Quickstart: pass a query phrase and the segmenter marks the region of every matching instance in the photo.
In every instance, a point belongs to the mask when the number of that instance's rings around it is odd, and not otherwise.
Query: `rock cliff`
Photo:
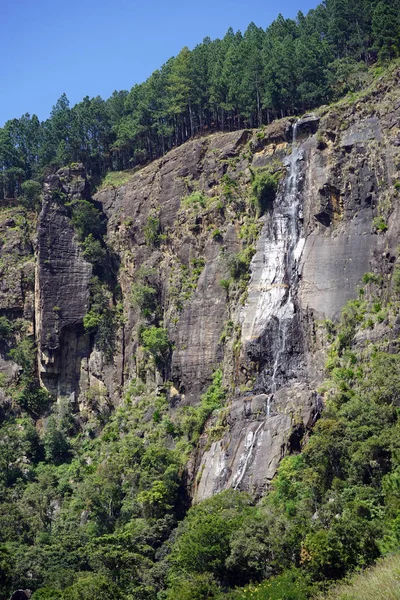
[[[79,394],[81,363],[89,353],[89,340],[83,329],[83,318],[88,310],[89,288],[92,267],[84,258],[67,210],[62,200],[88,196],[88,186],[85,173],[79,169],[64,169],[48,178],[44,186],[43,202],[39,220],[37,236],[36,312],[36,326],[39,354],[39,376],[44,386],[54,395],[59,397]]]
[[[217,417],[211,417],[188,469],[188,481],[195,500],[201,500],[227,487],[250,490],[259,496],[268,487],[282,455],[298,451],[324,404],[317,391],[323,376],[325,332],[322,321],[337,318],[344,303],[353,297],[365,271],[391,273],[399,237],[398,201],[400,114],[399,71],[388,84],[384,79],[364,94],[363,100],[343,102],[298,119],[282,119],[259,131],[227,132],[192,140],[145,167],[126,174],[125,183],[114,183],[110,178],[92,197],[86,175],[77,164],[47,179],[37,232],[29,237],[4,237],[14,257],[18,256],[18,267],[7,263],[11,277],[4,277],[0,294],[1,311],[23,314],[33,321],[33,289],[26,282],[33,270],[32,243],[36,248],[35,321],[40,381],[54,396],[74,398],[77,410],[87,406],[88,391],[99,390],[116,407],[131,379],[141,379],[149,386],[168,389],[171,410],[197,403],[210,383],[213,371],[221,366],[228,395],[218,438],[210,434]],[[106,242],[118,265],[118,291],[112,301],[121,314],[116,326],[114,356],[106,358],[82,324],[89,307],[92,265],[86,260],[65,204],[75,198],[84,198],[101,208],[107,222]],[[163,369],[146,359],[140,340],[141,330],[154,325],[167,328],[172,350]],[[276,182],[277,188],[261,208],[255,201],[257,181]],[[147,308],[135,299],[135,290],[151,290],[152,300]],[[12,227],[16,217],[3,211],[2,231]],[[10,368],[2,358],[1,369]]]
[[[244,395],[234,395],[228,420],[229,432],[220,440],[212,443],[199,462],[197,498],[202,499],[228,486],[262,492],[275,473],[279,460],[284,453],[298,450],[301,438],[314,423],[323,404],[317,392],[323,373],[323,320],[337,318],[344,303],[354,296],[365,272],[389,272],[395,259],[399,233],[397,192],[395,186],[399,173],[398,135],[400,122],[400,102],[393,102],[393,92],[383,85],[373,95],[373,104],[353,106],[340,105],[337,111],[322,110],[319,114],[296,121],[290,155],[286,161],[287,175],[278,192],[274,208],[265,218],[251,267],[252,272],[247,301],[238,318],[242,328],[241,364],[246,374],[255,375],[255,381]],[[271,153],[268,145],[263,153]]]
[[[29,335],[34,336],[34,294],[35,268],[33,240],[36,223],[35,215],[29,213],[15,202],[10,200],[3,203],[0,214],[0,316],[19,321],[23,320]],[[0,342],[0,373],[7,377],[13,377],[19,370],[19,366],[7,359],[8,350],[7,341],[3,336]]]

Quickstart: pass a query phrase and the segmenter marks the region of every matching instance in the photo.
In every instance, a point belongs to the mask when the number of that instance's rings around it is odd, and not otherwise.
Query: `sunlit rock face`
[[[281,182],[273,209],[263,217],[264,223],[251,266],[251,276],[246,304],[239,313],[242,326],[240,368],[249,382],[248,391],[234,395],[228,417],[229,429],[222,439],[208,444],[203,440],[203,452],[197,466],[200,476],[195,486],[195,499],[201,500],[229,487],[251,491],[259,496],[267,489],[282,455],[301,450],[301,441],[316,421],[322,408],[322,400],[317,392],[324,370],[324,319],[337,319],[343,305],[356,295],[364,273],[370,271],[389,272],[395,256],[399,232],[398,209],[393,200],[392,188],[399,156],[397,142],[400,106],[391,106],[383,91],[381,117],[360,115],[350,108],[348,122],[329,110],[321,119],[314,115],[308,115],[293,126],[293,139],[285,161],[287,171],[285,179]],[[387,231],[382,235],[374,225],[374,219],[384,213],[387,218]]]
[[[279,120],[260,131],[225,132],[189,141],[156,161],[131,173],[124,184],[106,186],[91,197],[86,175],[78,165],[52,176],[46,183],[36,239],[27,251],[33,267],[32,250],[36,251],[35,303],[32,289],[25,292],[16,276],[3,282],[13,292],[0,295],[4,311],[11,309],[35,316],[41,382],[56,396],[74,398],[77,410],[85,409],[85,395],[90,388],[100,389],[105,403],[116,406],[121,402],[129,380],[139,377],[151,388],[175,390],[169,398],[171,410],[197,404],[212,380],[213,370],[222,367],[228,400],[218,440],[213,432],[216,417],[210,418],[187,470],[188,488],[197,501],[229,487],[264,494],[284,454],[299,451],[323,406],[317,391],[324,376],[325,319],[337,319],[344,303],[355,296],[365,271],[390,273],[398,243],[400,220],[393,190],[400,158],[400,103],[393,102],[393,90],[379,89],[369,103],[328,108],[317,114]],[[90,300],[90,280],[94,269],[85,259],[64,206],[56,200],[57,190],[69,198],[90,198],[102,210],[107,221],[107,243],[115,259],[118,303],[121,313],[113,356],[106,360],[82,326]],[[275,199],[262,217],[246,291],[235,292],[220,283],[230,277],[229,259],[244,247],[242,228],[253,214],[250,202],[253,177],[262,169],[282,173]],[[172,349],[169,363],[164,373],[143,366],[139,333],[142,316],[132,300],[132,290],[143,272],[150,272],[160,307],[160,323],[167,329]],[[149,219],[157,220],[160,242],[151,244],[146,236]],[[194,191],[202,196],[201,208],[184,203]],[[225,195],[223,176],[236,189],[234,201]],[[377,217],[385,219],[386,229],[378,231],[374,223]],[[1,369],[17,368],[7,363]]]
[[[304,432],[311,424],[319,409],[318,396],[307,384],[303,332],[297,295],[301,273],[301,259],[305,244],[303,217],[305,173],[310,149],[304,141],[303,122],[293,124],[291,151],[285,162],[287,173],[278,190],[274,204],[264,217],[264,222],[252,263],[252,274],[248,289],[247,301],[240,314],[242,361],[247,372],[256,374],[252,392],[234,398],[230,415],[231,425],[229,433],[221,442],[214,442],[203,458],[202,476],[197,491],[197,498],[202,499],[228,486],[238,489],[250,489],[257,494],[262,493],[268,481],[273,477],[280,459],[290,447],[290,436],[296,428]],[[304,126],[308,132],[308,121],[314,129],[319,119],[310,116]],[[303,132],[301,141],[297,139],[298,130]]]
[[[64,169],[49,177],[44,186],[44,198],[39,220],[37,238],[36,293],[36,326],[39,356],[39,374],[42,384],[56,397],[74,395],[79,389],[81,362],[89,353],[89,340],[83,329],[83,319],[89,307],[89,283],[93,267],[84,259],[82,250],[68,215],[65,203],[74,199],[87,196],[87,182],[83,167],[74,170]],[[58,199],[63,193],[64,203]]]

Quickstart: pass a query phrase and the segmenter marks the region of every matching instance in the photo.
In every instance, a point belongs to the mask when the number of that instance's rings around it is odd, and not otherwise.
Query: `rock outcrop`
[[[84,258],[75,232],[70,220],[66,202],[87,196],[88,185],[82,167],[78,165],[75,169],[64,169],[49,177],[44,186],[43,204],[39,219],[37,241],[36,310],[36,327],[38,346],[39,376],[43,385],[55,396],[69,396],[79,394],[80,384],[81,362],[89,355],[89,336],[85,335],[83,329],[83,319],[88,309],[89,301],[89,283],[93,268]]]
[[[210,381],[211,374],[223,359],[223,349],[219,342],[228,313],[226,293],[219,283],[227,274],[227,256],[240,249],[239,228],[240,221],[228,207],[219,208],[218,186],[230,163],[235,163],[236,177],[243,175],[246,183],[249,179],[248,161],[239,156],[250,135],[248,131],[240,131],[193,140],[171,152],[164,158],[133,174],[131,181],[118,189],[109,188],[99,192],[96,196],[108,218],[108,239],[120,262],[120,280],[127,317],[125,328],[124,371],[134,377],[137,366],[131,358],[136,354],[138,314],[130,299],[132,286],[139,281],[141,269],[155,269],[159,295],[162,300],[164,317],[174,348],[172,356],[170,377],[187,402],[196,402]],[[146,226],[151,218],[157,220],[160,233],[165,241],[153,243],[146,238]],[[198,189],[203,195],[198,205],[182,207],[182,201]],[[221,226],[221,238],[210,234]]]
[[[32,286],[34,240],[20,233],[9,235],[19,218],[17,208],[0,222],[3,247],[16,258],[3,272],[0,294],[0,312],[35,319],[40,381],[54,396],[74,398],[76,412],[85,405],[85,397],[95,390],[116,406],[120,402],[129,381],[139,378],[152,388],[174,389],[170,396],[171,411],[197,403],[210,383],[214,369],[222,366],[228,398],[220,440],[210,435],[216,417],[211,417],[187,472],[192,495],[199,501],[227,487],[250,490],[260,496],[267,488],[284,453],[297,452],[323,407],[317,391],[323,377],[325,329],[321,322],[338,318],[343,304],[354,296],[365,272],[382,272],[389,278],[397,249],[400,226],[398,200],[400,119],[399,72],[393,76],[393,87],[377,83],[358,104],[344,102],[300,119],[282,119],[257,132],[247,131],[221,133],[191,140],[150,165],[126,174],[126,183],[113,186],[111,180],[91,198],[88,182],[80,164],[61,171],[47,179],[37,233],[35,307]],[[86,260],[71,222],[66,202],[79,198],[89,199],[101,207],[107,221],[107,244],[118,266],[118,288],[110,302],[117,313],[114,353],[107,358],[82,325],[89,306],[92,265]],[[144,325],[167,328],[172,354],[162,370],[141,348],[140,332]],[[251,184],[263,173],[280,179],[276,195],[258,219]],[[143,307],[134,291],[147,288],[158,302]],[[3,358],[0,370],[16,368]],[[243,265],[251,255],[249,279]],[[243,261],[237,273],[232,267],[239,259]]]
[[[24,207],[19,206],[13,201],[3,201],[0,211],[0,315],[9,319],[19,319],[24,321],[28,334],[34,335],[34,293],[35,271],[34,251],[33,247],[36,223],[33,213],[29,213]],[[13,378],[19,371],[19,367],[15,363],[8,359],[8,349],[7,340],[0,339],[0,373],[7,378]]]
[[[266,218],[251,267],[252,275],[248,290],[248,299],[239,319],[242,325],[242,365],[247,377],[256,376],[251,391],[233,397],[226,435],[204,452],[197,465],[196,499],[200,500],[230,486],[262,493],[275,473],[279,460],[286,452],[299,450],[298,442],[315,421],[323,404],[316,391],[323,375],[322,331],[320,325],[323,319],[336,319],[346,301],[354,297],[363,275],[367,271],[389,272],[396,255],[399,232],[397,196],[394,186],[398,172],[400,156],[395,141],[400,124],[399,107],[393,109],[383,91],[378,107],[372,109],[374,116],[360,116],[350,107],[343,107],[341,116],[329,112],[321,118],[311,115],[297,122],[297,136],[293,142],[286,180],[278,193],[274,210]]]
[[[17,590],[11,595],[10,600],[28,600],[32,595],[32,591],[30,590]]]

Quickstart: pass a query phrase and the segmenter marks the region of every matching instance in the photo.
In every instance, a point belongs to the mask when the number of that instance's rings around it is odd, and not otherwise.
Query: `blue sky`
[[[64,91],[73,105],[87,95],[109,97],[114,90],[127,89],[144,80],[170,57],[176,55],[184,45],[192,48],[206,37],[222,37],[230,26],[243,32],[251,21],[264,28],[274,20],[280,11],[284,17],[294,18],[299,10],[306,12],[317,5],[317,0],[286,0],[284,4],[263,0],[204,0],[196,2],[180,0],[66,0],[0,0],[0,53],[2,60],[0,79],[0,127],[7,120],[28,112],[44,119],[48,117],[52,107]]]

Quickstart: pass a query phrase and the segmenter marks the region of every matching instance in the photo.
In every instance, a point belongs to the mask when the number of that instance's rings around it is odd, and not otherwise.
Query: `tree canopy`
[[[281,14],[266,30],[251,23],[243,34],[229,29],[223,39],[206,38],[192,50],[186,47],[157,70],[144,82],[127,91],[115,91],[108,99],[84,97],[82,101],[71,108],[65,93],[60,97],[52,109],[49,119],[41,123],[35,115],[24,114],[21,118],[9,120],[0,131],[0,198],[19,196],[23,191],[23,181],[39,179],[50,169],[74,162],[83,162],[87,170],[96,180],[110,170],[122,170],[153,159],[193,136],[211,131],[260,126],[278,117],[304,112],[317,105],[332,101],[356,86],[364,69],[375,61],[392,59],[400,53],[400,0],[326,0],[306,15],[299,12],[296,19],[285,19]]]

